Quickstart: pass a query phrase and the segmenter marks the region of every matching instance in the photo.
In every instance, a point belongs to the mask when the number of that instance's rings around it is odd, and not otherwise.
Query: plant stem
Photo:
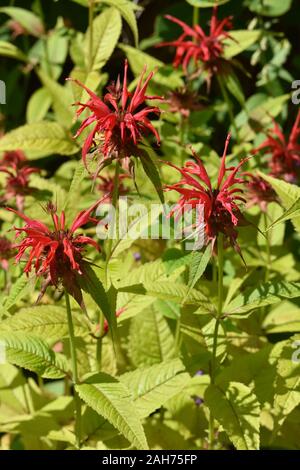
[[[217,242],[218,248],[218,301],[216,321],[213,336],[213,345],[211,367],[211,382],[212,386],[215,382],[216,362],[218,339],[218,333],[222,315],[223,303],[223,278],[224,258],[223,245],[224,241],[223,238],[223,234],[219,233]],[[213,449],[214,445],[214,419],[212,414],[210,411],[209,430],[209,434],[210,448]]]
[[[111,231],[109,227],[109,231],[108,234],[112,236],[108,238],[107,243],[106,252],[105,275],[106,282],[106,286],[108,286],[108,280],[107,276],[108,272],[108,264],[111,257],[112,248],[113,235],[116,230],[116,236],[118,240],[118,216],[117,209],[118,205],[119,185],[120,164],[118,160],[117,160],[115,169],[114,184],[112,198],[112,204],[115,210],[113,223]]]
[[[229,97],[222,79],[218,74],[217,77],[222,96],[226,104],[229,117],[231,124],[232,127],[236,135],[236,139],[238,143],[239,141],[239,136],[237,127],[235,121],[232,109],[232,104]]]
[[[193,9],[193,26],[195,26],[199,24],[199,9],[200,11],[199,7],[194,6]]]
[[[90,0],[89,3],[89,38],[88,57],[88,71],[90,72],[92,68],[93,62],[93,29],[94,9],[94,0]]]
[[[70,344],[70,348],[72,368],[72,373],[73,383],[75,387],[75,385],[79,383],[78,375],[77,360],[76,349],[75,342],[74,329],[70,304],[69,294],[65,290],[65,295],[67,315],[69,336]],[[75,411],[76,415],[75,416],[75,431],[77,447],[80,449],[81,437],[81,401],[74,386],[74,390]]]
[[[181,332],[181,313],[180,311],[178,319],[176,321],[175,340],[175,351],[176,355],[178,355],[180,351],[181,345],[181,339],[182,341]]]
[[[267,230],[268,225],[267,216],[266,212],[264,212],[264,223],[265,227],[266,243],[266,253],[267,261],[265,275],[265,282],[268,282],[269,280],[270,269],[271,261],[270,239],[269,233]]]

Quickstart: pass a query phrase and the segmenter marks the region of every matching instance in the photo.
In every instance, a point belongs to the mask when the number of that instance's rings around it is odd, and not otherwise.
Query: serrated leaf
[[[82,289],[89,294],[99,307],[103,313],[108,323],[108,324],[113,336],[116,331],[116,319],[115,314],[111,310],[108,298],[104,288],[100,280],[92,268],[88,263],[84,263],[83,275],[78,277],[78,281]]]
[[[156,364],[174,358],[175,348],[174,338],[170,328],[166,319],[159,313],[150,308],[149,308],[140,314],[134,317],[131,322],[130,329],[129,354],[133,364],[137,367]]]
[[[272,282],[264,283],[258,287],[252,288],[248,288],[245,292],[240,294],[229,303],[226,308],[226,314],[231,316],[234,315],[239,315],[264,306],[274,304],[279,302],[283,299],[291,299],[300,297],[300,283],[295,282],[279,281]]]
[[[115,378],[107,374],[101,373],[89,378],[84,384],[76,385],[76,389],[80,397],[84,401],[95,411],[106,419],[137,448],[144,450],[148,448],[146,439],[140,419],[133,405],[128,389],[120,382]]]
[[[197,251],[193,251],[189,267],[189,279],[187,297],[189,296],[190,292],[194,287],[205,271],[206,268],[212,255],[212,248],[210,244],[205,248],[204,252]]]
[[[170,300],[181,304],[184,300],[185,305],[198,305],[200,314],[200,308],[202,312],[211,313],[213,309],[212,305],[205,295],[192,288],[188,294],[189,288],[183,284],[176,283],[168,281],[152,282],[144,281],[144,284],[139,284],[121,287],[119,292],[127,292],[139,295],[144,295],[166,300]]]
[[[30,283],[27,275],[23,274],[15,281],[15,282],[12,287],[8,296],[4,298],[3,303],[4,309],[8,310],[16,304],[22,297],[26,295],[30,286]]]
[[[66,358],[50,349],[46,342],[45,342],[36,336],[21,332],[7,332],[0,332],[0,341],[4,343],[6,359],[8,362],[32,371],[45,378],[56,379],[64,377],[68,371],[68,364]]]
[[[252,390],[247,386],[241,383],[231,381],[225,391],[215,385],[211,385],[206,389],[204,397],[205,402],[215,418],[223,427],[225,431],[237,450],[259,450],[260,442],[259,434],[260,424],[260,406],[258,401]]]
[[[48,342],[53,343],[69,335],[66,312],[65,307],[55,306],[48,306],[43,305],[33,307],[23,308],[9,318],[0,323],[0,332],[5,331],[19,331],[27,333],[31,333]],[[85,336],[89,334],[89,330],[85,322],[82,314],[75,314],[73,310],[72,314],[73,318],[75,336]]]
[[[293,224],[298,232],[300,229],[300,214],[298,214],[300,207],[299,200],[300,202],[300,189],[297,185],[291,184],[287,182],[270,176],[263,173],[259,172],[259,175],[269,183],[275,191],[279,197],[281,201],[283,206],[286,210],[281,217],[276,220],[271,226],[271,227],[276,225],[281,222],[291,219]]]
[[[40,156],[45,156],[53,154],[68,155],[72,155],[80,150],[72,139],[71,136],[66,133],[65,129],[55,122],[42,121],[37,123],[28,124],[15,129],[5,134],[0,140],[0,151],[7,151],[20,149],[26,152],[36,152]]]
[[[154,162],[150,156],[146,151],[141,150],[139,153],[139,158],[146,174],[152,183],[159,197],[160,201],[164,204],[164,194],[160,177],[158,170]]]
[[[135,44],[138,47],[138,30],[137,23],[134,11],[138,10],[141,8],[133,2],[126,0],[99,0],[99,2],[104,3],[117,8],[124,19],[128,24],[131,29],[134,36]]]
[[[171,398],[182,390],[190,380],[190,376],[186,373],[181,373],[185,370],[180,360],[176,359],[168,362],[163,362],[159,364],[144,368],[140,368],[132,372],[129,372],[119,377],[120,381],[125,384],[131,393],[134,404],[140,417],[146,417],[165,404]]]
[[[119,10],[113,7],[107,9],[95,18],[93,22],[93,35],[92,58],[91,70],[97,70],[103,67],[110,57],[116,46],[121,33],[122,25],[121,16]],[[88,28],[85,38],[85,46],[86,59],[89,55],[89,30]]]

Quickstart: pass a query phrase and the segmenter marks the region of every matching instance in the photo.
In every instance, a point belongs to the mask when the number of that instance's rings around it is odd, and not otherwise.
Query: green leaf
[[[12,332],[6,331],[0,333],[0,341],[4,343],[6,356],[6,360],[11,363],[32,371],[45,378],[56,379],[64,377],[68,371],[68,364],[66,358],[50,349],[46,342],[45,342],[36,336],[22,332]]]
[[[213,308],[207,297],[200,292],[194,289],[191,289],[188,295],[189,288],[183,284],[176,283],[168,281],[152,282],[144,281],[144,283],[122,287],[118,290],[121,292],[127,292],[139,295],[144,295],[166,300],[170,300],[181,304],[184,301],[186,305],[196,305],[200,308],[202,308],[202,312],[211,313]]]
[[[87,263],[85,263],[83,269],[83,275],[78,276],[78,281],[82,289],[89,294],[101,310],[105,317],[112,333],[114,335],[116,331],[116,320],[115,313],[111,311],[109,301],[104,288],[100,280],[95,273],[91,266]]]
[[[37,72],[41,81],[48,91],[52,99],[52,103],[53,107],[57,120],[62,126],[66,128],[70,128],[73,120],[74,114],[71,107],[73,101],[72,94],[71,90],[66,87],[61,85],[52,79],[45,73],[41,69]]]
[[[28,102],[27,106],[26,115],[27,123],[30,124],[37,122],[39,122],[43,120],[51,105],[52,101],[51,96],[49,92],[46,88],[40,88],[34,92],[31,96]]]
[[[222,5],[228,2],[230,0],[186,0],[189,4],[195,7],[200,8],[204,8],[213,7],[218,5]]]
[[[235,382],[230,382],[225,391],[214,385],[210,385],[205,392],[204,399],[211,412],[215,418],[222,426],[230,439],[237,450],[259,450],[260,442],[259,432],[260,426],[260,406],[258,400],[249,387],[241,383]]]
[[[188,297],[191,291],[194,287],[205,271],[206,268],[212,255],[212,248],[210,243],[205,249],[204,252],[196,251],[193,252],[192,255],[189,268],[190,269],[189,274],[189,279],[187,297]]]
[[[129,372],[119,377],[120,381],[125,384],[131,393],[134,405],[141,418],[146,417],[162,406],[171,398],[182,390],[190,380],[189,374],[185,373],[180,373],[185,369],[180,360],[176,359],[171,361],[165,362],[144,368],[140,368],[132,372]]]
[[[138,47],[138,30],[136,18],[134,13],[136,10],[140,10],[140,7],[132,2],[127,0],[98,0],[99,2],[107,4],[112,6],[119,10],[120,13],[131,29],[134,36],[135,44]]]
[[[2,56],[21,60],[22,61],[26,62],[29,60],[28,59],[24,53],[13,44],[10,43],[5,41],[0,40],[0,56]]]
[[[36,123],[28,124],[15,129],[5,134],[0,140],[0,151],[7,151],[20,149],[26,152],[36,152],[40,156],[45,156],[53,154],[67,155],[71,155],[79,151],[77,146],[73,140],[59,124],[54,122],[43,121]]]
[[[250,47],[253,44],[257,42],[261,34],[260,30],[234,30],[230,32],[230,38],[226,38],[224,41],[224,58],[229,59],[239,54]]]
[[[160,313],[154,311],[154,309],[149,308],[137,315],[131,320],[130,331],[129,354],[134,365],[137,367],[156,364],[173,358],[175,351],[174,337],[167,321]]]
[[[148,72],[156,71],[151,81],[154,82],[161,87],[161,86],[165,86],[169,88],[174,88],[181,87],[183,84],[179,71],[174,70],[174,68],[167,69],[163,62],[144,52],[131,46],[123,44],[118,44],[118,47],[125,53],[130,65],[130,67],[135,75],[135,76],[139,76],[143,70],[146,64]]]
[[[117,9],[112,7],[107,9],[95,18],[93,24],[93,34],[92,57],[92,65],[91,70],[97,70],[103,67],[112,54],[116,46],[121,33],[122,25],[121,17],[120,13]],[[89,46],[90,32],[88,28],[85,38],[85,48],[86,58],[88,61],[89,53]]]
[[[221,79],[228,90],[237,100],[242,107],[245,105],[245,98],[243,90],[239,80],[233,70],[232,70],[227,74],[222,77],[221,75],[220,79]]]
[[[17,7],[0,7],[0,13],[5,13],[16,21],[25,28],[27,32],[28,32],[34,36],[39,37],[43,34],[44,30],[43,24],[39,17],[30,11],[29,10]]]
[[[292,0],[264,0],[263,2],[260,0],[248,0],[248,6],[251,11],[257,13],[261,15],[273,17],[276,16],[280,16],[288,12],[292,4]]]
[[[164,203],[164,195],[161,181],[159,173],[155,163],[154,162],[148,153],[142,149],[140,149],[139,156],[143,167],[146,174],[151,181],[162,203],[163,205]]]
[[[298,212],[300,209],[300,188],[297,186],[281,180],[272,177],[261,172],[258,172],[260,176],[268,182],[273,188],[279,197],[283,206],[286,210],[283,215],[276,220],[270,227],[274,226],[281,222],[291,219],[296,230],[300,232],[300,215]]]
[[[278,430],[279,426],[281,426],[286,418],[300,403],[300,366],[298,362],[292,360],[295,350],[292,346],[293,340],[298,338],[298,349],[299,347],[299,336],[296,336],[287,341],[290,342],[282,349],[281,354],[277,363],[277,383],[275,388],[274,405],[273,404],[275,420],[274,432]]]
[[[6,310],[8,310],[12,307],[27,294],[31,284],[29,280],[27,275],[23,274],[14,282],[14,283],[12,287],[8,296],[4,298],[3,305]]]
[[[300,298],[300,283],[297,282],[277,281],[260,284],[259,287],[245,289],[245,292],[240,294],[229,303],[226,308],[226,314],[231,316],[234,315],[239,315],[261,307],[277,303],[285,299]]]
[[[80,397],[84,401],[95,411],[107,420],[132,444],[139,449],[149,449],[140,419],[132,402],[128,389],[120,382],[115,378],[107,374],[100,373],[87,379],[84,384],[76,385],[76,389]]]
[[[69,334],[66,312],[65,308],[58,306],[43,305],[39,306],[31,307],[21,309],[14,315],[0,323],[0,332],[5,331],[20,331],[26,333],[31,333],[48,342],[54,343],[59,340],[70,335]],[[72,313],[74,326],[75,336],[85,336],[89,334],[89,330],[82,314],[78,314],[73,311]]]

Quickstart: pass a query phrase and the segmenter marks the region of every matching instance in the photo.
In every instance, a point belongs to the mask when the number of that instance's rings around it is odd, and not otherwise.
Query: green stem
[[[195,26],[199,24],[199,15],[200,9],[198,7],[194,6],[193,9],[193,26]]]
[[[93,62],[93,29],[94,9],[94,0],[90,0],[89,3],[89,38],[88,57],[88,70],[90,71],[92,70]]]
[[[178,355],[180,351],[182,338],[181,335],[181,313],[180,311],[178,319],[176,321],[175,340],[175,351],[176,355]]]
[[[80,449],[81,437],[81,402],[80,398],[77,393],[75,386],[79,383],[77,363],[77,359],[75,341],[74,329],[70,304],[69,294],[65,290],[65,296],[67,315],[68,327],[70,344],[70,348],[72,369],[72,375],[74,386],[75,415],[75,431],[77,447]]]
[[[269,277],[271,264],[271,253],[270,240],[270,236],[269,231],[267,231],[268,224],[266,211],[265,213],[264,211],[264,220],[266,239],[266,255],[267,261],[265,275],[265,282],[267,282],[269,281]]]
[[[112,204],[115,210],[115,214],[114,215],[115,219],[113,222],[112,230],[109,229],[109,235],[112,234],[112,236],[108,238],[107,242],[106,251],[105,273],[106,285],[108,288],[108,265],[111,257],[112,249],[113,236],[116,228],[116,236],[118,240],[118,216],[117,209],[118,203],[119,187],[120,162],[117,160],[115,169],[114,184],[112,198]]]
[[[218,341],[218,336],[219,328],[221,321],[223,305],[224,296],[223,281],[224,257],[223,244],[224,243],[223,234],[219,233],[217,242],[218,246],[218,301],[216,321],[213,336],[213,345],[211,367],[211,384],[213,385],[215,382],[216,365],[216,361]],[[209,434],[210,448],[213,449],[214,445],[214,417],[210,411],[209,428]]]
[[[226,89],[222,79],[218,74],[217,77],[221,93],[224,100],[226,104],[229,117],[231,125],[236,135],[236,139],[238,143],[239,139],[239,136],[237,127],[235,122],[234,115],[232,109],[232,104],[229,97]]]
[[[99,326],[99,337],[97,338],[96,351],[96,363],[98,372],[102,371],[101,370],[102,356],[102,344],[103,338],[104,320],[104,316],[102,312],[99,312],[99,316],[98,320]]]

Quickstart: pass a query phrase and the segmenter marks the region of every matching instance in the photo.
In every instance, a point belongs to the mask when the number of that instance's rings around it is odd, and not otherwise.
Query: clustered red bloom
[[[105,176],[102,175],[98,175],[98,179],[102,182],[97,185],[97,189],[103,194],[107,194],[105,201],[106,202],[111,202],[115,187],[115,179],[114,175],[110,174],[109,174]],[[118,182],[118,196],[120,196],[124,195],[128,193],[128,188],[124,187],[123,180],[128,178],[131,177],[127,174],[123,173],[119,175]]]
[[[253,205],[258,205],[262,212],[266,212],[268,203],[273,202],[277,202],[278,200],[275,192],[270,184],[261,177],[245,171],[244,175],[246,175],[249,179],[246,186],[247,196],[248,201],[247,205],[250,209]]]
[[[170,112],[174,113],[179,112],[183,118],[188,118],[191,111],[195,111],[203,109],[204,106],[199,102],[199,96],[197,92],[190,90],[185,86],[177,90],[170,92],[167,101],[169,108]]]
[[[87,127],[94,123],[93,128],[86,139],[82,151],[82,155],[85,165],[87,154],[95,142],[96,136],[99,135],[101,143],[99,148],[105,159],[100,162],[97,173],[107,164],[114,159],[125,160],[124,167],[128,166],[128,159],[132,156],[139,156],[138,144],[142,141],[143,137],[149,132],[155,135],[157,143],[161,141],[158,133],[151,123],[149,115],[153,114],[160,115],[159,107],[149,106],[145,105],[145,100],[163,99],[158,96],[146,96],[146,89],[154,73],[152,71],[144,81],[145,68],[141,75],[137,86],[134,92],[130,93],[127,87],[127,78],[128,64],[125,60],[123,84],[121,84],[119,77],[116,83],[108,87],[108,93],[101,99],[78,80],[73,80],[79,85],[86,90],[90,97],[89,101],[85,104],[81,103],[76,103],[79,107],[76,114],[80,116],[83,111],[87,109],[93,113],[85,119],[74,137],[78,137],[83,131]]]
[[[12,243],[5,237],[1,236],[0,239],[0,265],[3,270],[7,272],[9,264],[9,259],[13,257],[14,255],[14,251]]]
[[[23,152],[19,150],[15,151],[6,152],[0,163],[0,172],[6,173],[7,175],[5,186],[5,193],[3,197],[5,201],[15,198],[18,210],[23,210],[24,196],[30,194],[33,190],[29,187],[30,177],[33,173],[40,173],[39,169],[30,166]]]
[[[16,236],[25,235],[21,242],[13,246],[19,251],[15,258],[17,263],[24,259],[26,253],[28,252],[24,272],[28,274],[34,269],[37,276],[44,277],[44,282],[42,288],[41,297],[49,285],[57,286],[61,283],[68,293],[73,296],[80,305],[83,306],[82,295],[78,280],[78,276],[84,276],[86,262],[83,257],[83,252],[88,244],[99,250],[99,246],[92,238],[79,234],[74,234],[78,229],[90,222],[96,222],[91,216],[91,214],[101,201],[97,201],[94,205],[87,210],[81,212],[77,215],[69,230],[65,226],[65,215],[63,211],[58,218],[55,206],[50,202],[46,208],[47,212],[51,214],[53,222],[53,228],[49,228],[43,223],[37,220],[32,219],[14,209],[8,208],[26,222],[25,226],[21,228],[15,228]]]
[[[185,73],[187,73],[189,64],[193,60],[195,65],[200,64],[199,74],[203,70],[207,70],[208,76],[207,81],[209,86],[212,75],[220,73],[226,62],[223,56],[224,50],[224,39],[228,38],[232,39],[230,35],[226,30],[232,28],[232,17],[227,17],[220,21],[217,18],[217,9],[215,6],[210,22],[210,29],[209,34],[205,34],[202,28],[198,25],[192,27],[177,18],[166,14],[166,18],[179,25],[183,30],[183,32],[176,41],[160,43],[159,46],[172,46],[176,47],[176,52],[173,64],[176,68],[181,64]]]
[[[298,142],[300,134],[300,111],[299,111],[291,132],[288,138],[285,137],[278,124],[274,121],[274,128],[267,133],[267,139],[255,150],[257,151],[264,150],[272,155],[269,163],[270,173],[272,176],[283,179],[290,183],[295,183],[299,181],[300,173],[300,145]]]
[[[214,243],[219,233],[223,233],[225,237],[225,241],[228,242],[240,253],[239,247],[237,243],[237,232],[236,227],[245,224],[245,220],[238,206],[238,202],[246,202],[244,198],[240,195],[244,191],[235,185],[245,183],[245,179],[237,176],[238,171],[247,159],[243,159],[236,167],[232,167],[226,168],[225,161],[230,135],[228,135],[225,146],[224,152],[222,157],[218,176],[217,187],[213,190],[209,177],[203,164],[200,158],[193,151],[193,155],[196,161],[188,161],[182,169],[171,163],[167,163],[178,170],[182,176],[181,180],[177,183],[165,186],[167,190],[176,190],[181,196],[171,214],[182,213],[185,205],[189,205],[189,207],[203,210],[203,216],[207,241]],[[228,176],[225,178],[226,172],[230,172]]]

